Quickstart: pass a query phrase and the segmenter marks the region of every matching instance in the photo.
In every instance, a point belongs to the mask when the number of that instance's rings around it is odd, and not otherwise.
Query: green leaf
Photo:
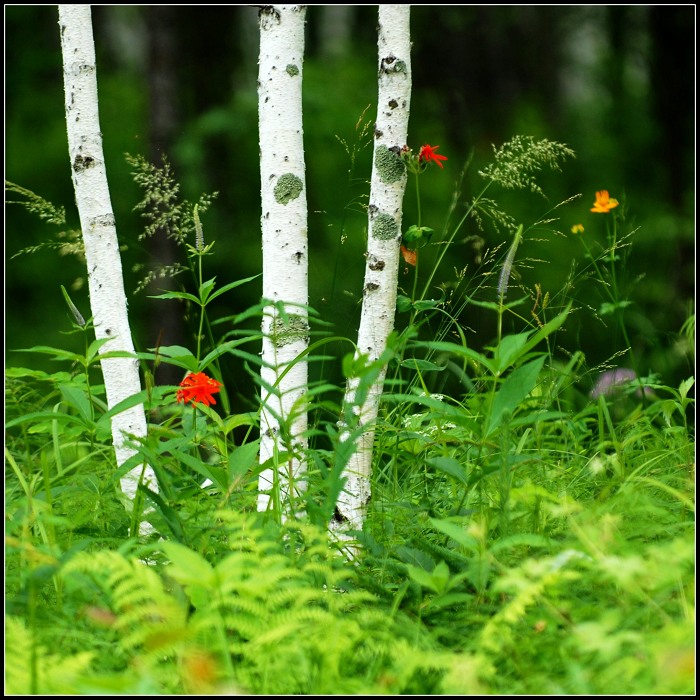
[[[421,341],[420,343],[410,344],[414,348],[425,348],[448,353],[476,362],[490,371],[495,374],[494,370],[495,366],[493,362],[485,356],[480,353],[465,346],[443,341]]]
[[[679,387],[679,393],[683,401],[685,401],[687,397],[688,393],[694,384],[694,379],[695,378],[691,377],[683,381],[682,381]]]
[[[140,404],[153,403],[154,400],[159,401],[171,394],[175,391],[176,387],[172,386],[163,385],[161,386],[153,387],[149,390],[143,390],[121,401],[99,417],[97,424],[98,430],[109,430],[110,422],[113,416]]]
[[[226,435],[232,430],[243,425],[252,426],[257,426],[258,423],[257,414],[253,412],[247,412],[249,413],[235,414],[225,418],[223,430]]]
[[[85,358],[81,355],[71,352],[47,346],[35,346],[30,348],[13,350],[15,352],[33,352],[52,355],[54,360],[65,360],[78,363],[84,366],[85,362]]]
[[[156,506],[160,514],[174,535],[180,540],[184,540],[186,536],[183,525],[177,510],[171,507],[158,492],[153,491],[149,489],[141,483],[137,489],[148,497]],[[129,463],[133,460],[127,460],[120,469],[126,472],[132,467]],[[115,477],[122,476],[115,472]],[[140,455],[134,455],[136,459]]]
[[[230,453],[228,459],[228,474],[230,483],[242,476],[256,465],[258,460],[259,444],[259,439],[255,441],[239,446]]]
[[[88,348],[86,355],[87,360],[90,361],[94,359],[97,355],[101,347],[111,340],[111,338],[103,338],[99,339],[95,339]]]
[[[5,428],[10,428],[25,423],[48,421],[55,420],[66,423],[74,423],[83,427],[87,427],[82,417],[75,416],[64,413],[58,413],[42,411],[22,415],[6,423]]]
[[[104,359],[121,358],[134,359],[138,357],[135,353],[121,350],[114,350],[105,352],[90,358],[90,361],[100,361]]]
[[[521,546],[536,548],[550,548],[551,542],[545,537],[531,533],[521,533],[523,534],[514,535],[498,540],[490,546],[490,551],[494,553],[498,551],[506,550],[510,548]]]
[[[197,372],[199,368],[197,360],[190,350],[181,346],[159,346],[157,354],[152,352],[141,352],[137,353],[137,358],[154,361],[157,359],[166,363],[181,367],[191,372]]]
[[[497,370],[497,375],[501,374],[509,367],[516,362],[516,360],[523,355],[522,348],[526,345],[529,333],[522,333],[503,337],[494,352],[494,358]]]
[[[496,395],[492,404],[488,425],[485,435],[490,435],[502,422],[506,415],[514,413],[518,406],[530,393],[534,388],[537,382],[546,357],[542,356],[514,370],[506,379]]]
[[[435,562],[427,553],[422,550],[405,546],[401,546],[397,548],[396,553],[400,560],[408,565],[412,565],[420,567],[427,571],[432,570],[435,566]]]
[[[412,307],[412,303],[409,297],[402,295],[398,295],[396,304],[398,312],[403,313],[410,311]]]
[[[454,478],[464,485],[468,485],[468,481],[465,468],[460,462],[453,458],[445,457],[438,457],[426,460],[427,464],[445,473]]]
[[[162,547],[170,562],[168,569],[168,575],[186,587],[190,585],[211,586],[215,583],[215,572],[213,567],[203,556],[182,544],[171,541],[162,542]]]
[[[200,306],[200,299],[190,293],[184,292],[175,291],[171,291],[158,295],[149,295],[149,298],[158,299],[182,299],[190,301]]]
[[[171,346],[160,346],[158,350],[159,354],[166,357],[177,358],[193,358],[194,356],[191,351],[187,348],[182,346],[176,345]]]
[[[202,307],[208,303],[209,297],[215,285],[216,277],[202,283],[199,290]]]
[[[442,304],[444,299],[426,299],[422,300],[417,300],[416,302],[412,303],[412,307],[417,311],[424,311],[438,307]]]
[[[224,354],[229,353],[243,357],[252,361],[259,361],[259,357],[250,354],[234,350],[239,346],[251,342],[260,338],[261,336],[258,335],[254,336],[248,336],[235,340],[225,342],[220,344],[205,356],[199,364],[199,371],[204,371],[215,359]]]
[[[40,370],[36,370],[20,367],[6,367],[4,376],[12,378],[27,378],[27,377],[39,380],[58,381],[63,381],[70,380],[71,376],[68,372],[61,371],[56,373],[50,373]]]
[[[435,586],[436,593],[441,593],[445,591],[448,586],[450,575],[449,567],[444,561],[440,561],[433,570],[432,576]]]
[[[256,278],[260,277],[260,274],[233,282],[226,285],[215,292],[208,298],[208,303],[212,301],[216,298],[225,293],[244,284],[256,279]]]
[[[517,364],[518,360],[522,358],[545,338],[558,329],[564,323],[571,309],[571,301],[564,311],[538,329],[523,345],[519,339],[510,341],[506,353],[500,347],[496,349],[495,358],[496,375],[499,376],[511,365]],[[507,336],[511,338],[516,338],[516,336]]]
[[[450,575],[449,569],[446,563],[441,560],[430,573],[424,569],[410,564],[406,564],[406,568],[410,578],[423,587],[431,590],[438,594],[443,593],[446,589]]]
[[[411,225],[403,235],[403,241],[406,243],[417,241],[424,237],[428,239],[432,236],[433,229],[423,226]]]
[[[530,298],[526,296],[511,302],[502,304],[497,302],[482,301],[471,298],[467,301],[471,305],[492,310],[499,313],[504,310],[513,308],[520,305]]]
[[[81,418],[88,424],[93,423],[93,418],[92,407],[84,389],[79,389],[73,385],[61,384],[59,388],[66,403],[76,409]]]
[[[68,293],[63,285],[61,285],[62,293],[67,304],[73,316],[75,324],[81,327],[86,327],[86,322],[82,315],[76,306],[73,302]]]
[[[437,593],[438,591],[434,587],[432,577],[430,573],[419,567],[416,567],[410,564],[406,564],[406,568],[410,578],[424,588],[429,588]]]
[[[400,366],[423,372],[430,371],[443,371],[447,367],[443,365],[438,365],[429,361],[420,359],[410,358],[401,362]]]
[[[450,537],[467,550],[474,552],[478,552],[480,547],[478,540],[464,529],[462,525],[448,520],[430,518],[431,524],[437,529]]]
[[[632,304],[633,302],[626,300],[621,300],[614,303],[605,303],[601,304],[599,311],[600,315],[610,315],[614,313],[619,309],[623,309]]]
[[[222,468],[210,465],[195,457],[183,452],[179,452],[177,457],[181,462],[197,473],[209,480],[222,492],[226,492],[228,488],[228,483],[226,471]]]

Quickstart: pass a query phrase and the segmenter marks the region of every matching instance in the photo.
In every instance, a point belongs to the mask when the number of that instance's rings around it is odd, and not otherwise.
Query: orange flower
[[[180,384],[181,389],[177,390],[177,401],[184,403],[191,402],[194,404],[203,403],[206,407],[217,403],[212,394],[219,392],[222,385],[216,380],[209,377],[201,372],[197,372],[186,376]]]
[[[607,190],[596,191],[596,200],[593,207],[591,209],[592,212],[597,213],[608,213],[612,208],[616,207],[620,204],[616,199],[610,198]]]
[[[215,657],[206,651],[195,650],[187,653],[180,662],[186,685],[195,695],[199,692],[205,694],[209,691],[214,690],[214,686],[220,675],[219,666]]]
[[[442,168],[444,167],[440,161],[449,159],[447,157],[437,154],[436,151],[440,146],[423,145],[419,152],[419,163],[433,161]]]
[[[417,258],[417,252],[409,249],[402,245],[400,247],[400,251],[403,258],[406,263],[413,266],[416,266]]]

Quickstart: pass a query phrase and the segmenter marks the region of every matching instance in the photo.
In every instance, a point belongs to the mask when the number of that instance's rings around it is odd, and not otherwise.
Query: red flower
[[[440,146],[423,145],[419,152],[419,162],[426,162],[433,161],[442,168],[444,167],[440,161],[449,159],[447,157],[437,154],[436,151]]]
[[[191,402],[194,404],[201,403],[207,406],[216,404],[213,394],[219,392],[222,385],[216,380],[209,377],[201,372],[197,372],[186,376],[180,384],[181,389],[177,390],[177,401],[184,403]]]

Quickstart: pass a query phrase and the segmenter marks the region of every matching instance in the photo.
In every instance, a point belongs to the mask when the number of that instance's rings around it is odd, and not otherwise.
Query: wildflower
[[[584,226],[581,224],[574,224],[576,225],[572,226],[571,231],[573,234],[577,234],[585,232],[584,231]]]
[[[609,197],[608,190],[596,191],[596,200],[593,207],[591,209],[592,212],[597,213],[608,213],[613,208],[618,206],[619,204],[618,200]]]
[[[497,289],[499,297],[502,300],[506,295],[516,252],[519,245],[522,239],[523,227],[521,223],[518,228],[515,234],[514,240],[508,252],[502,269],[499,278]]]
[[[85,320],[80,312],[72,301],[65,288],[61,285],[62,292],[65,299],[74,318],[76,324],[81,327],[85,327],[86,323]]]
[[[195,205],[193,211],[193,216],[195,227],[195,247],[198,252],[201,252],[204,248],[204,243],[203,228],[199,217],[198,210],[198,205]]]
[[[87,606],[82,611],[85,617],[95,624],[104,627],[112,627],[119,620],[110,610],[97,606]]]
[[[194,404],[201,403],[207,406],[217,403],[212,394],[219,392],[222,385],[216,380],[209,377],[201,372],[188,374],[180,384],[181,389],[177,390],[177,401],[183,403],[191,402]]]
[[[411,250],[402,245],[400,247],[400,251],[403,258],[406,263],[415,267],[417,262],[417,253],[415,250]]]
[[[597,399],[600,395],[610,396],[614,396],[622,393],[625,387],[638,380],[636,373],[632,370],[627,368],[619,368],[603,372],[599,377],[590,393],[591,399]],[[634,392],[639,399],[642,395],[642,391],[646,396],[653,396],[653,391],[649,386],[644,386]]]
[[[194,691],[209,691],[220,675],[218,664],[214,656],[206,651],[195,650],[186,654],[181,662],[184,673],[184,682]]]
[[[430,161],[434,162],[442,168],[444,167],[440,161],[447,160],[447,157],[437,154],[436,151],[441,146],[435,146],[425,145],[421,147],[418,155],[419,163],[426,163]]]

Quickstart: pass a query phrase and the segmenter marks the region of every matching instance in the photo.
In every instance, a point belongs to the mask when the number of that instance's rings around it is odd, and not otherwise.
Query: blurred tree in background
[[[596,190],[606,189],[623,203],[626,230],[635,230],[622,287],[632,304],[625,314],[642,371],[656,373],[671,385],[692,373],[692,352],[674,337],[691,312],[694,295],[694,107],[695,101],[694,6],[423,6],[412,8],[413,92],[408,145],[440,144],[448,166],[420,183],[425,224],[441,233],[456,190],[465,202],[481,187],[477,173],[498,146],[518,133],[567,143],[578,157],[542,183],[550,202],[493,193],[518,221],[534,222],[557,203],[581,192],[582,198],[559,210],[561,232],[585,220],[587,241],[604,243],[604,224],[588,214]],[[218,276],[220,284],[259,273],[261,260],[257,101],[257,9],[250,6],[94,6],[93,13],[104,146],[137,346],[191,342],[186,316],[178,303],[149,299],[148,295],[189,280],[161,280],[133,295],[144,272],[134,267],[185,259],[164,237],[139,242],[144,223],[133,209],[141,198],[123,154],[141,155],[158,164],[165,155],[190,202],[206,191],[221,193],[203,221],[206,241],[216,240],[215,255],[207,259],[207,277]],[[311,303],[341,336],[355,337],[360,308],[373,116],[376,112],[376,6],[327,6],[309,7],[303,88],[309,217]],[[6,63],[5,178],[67,208],[68,226],[77,228],[65,132],[60,47],[55,6],[5,6]],[[65,285],[84,314],[88,308],[84,264],[50,249],[13,258],[19,250],[47,241],[55,232],[16,204],[6,208],[6,364],[43,367],[43,360],[10,351],[39,344],[75,348],[60,285]],[[569,234],[523,243],[522,255],[542,261],[521,268],[522,283],[555,293],[564,286],[574,260],[585,263],[579,241]],[[614,324],[581,311],[560,340],[568,351],[582,349],[591,368],[623,349]],[[465,266],[478,275],[481,239],[488,249],[505,243],[505,232],[470,225],[437,280],[444,282]],[[475,348],[494,339],[493,319],[471,306],[463,323]],[[219,311],[223,318],[259,302],[259,284],[241,286]],[[583,282],[571,292],[580,306],[598,307],[602,297],[595,283]],[[230,391],[247,408],[253,407],[247,378],[230,376]],[[407,227],[417,213],[409,182],[404,219]],[[473,162],[460,182],[460,174],[471,156]],[[180,381],[164,374],[160,381]]]

